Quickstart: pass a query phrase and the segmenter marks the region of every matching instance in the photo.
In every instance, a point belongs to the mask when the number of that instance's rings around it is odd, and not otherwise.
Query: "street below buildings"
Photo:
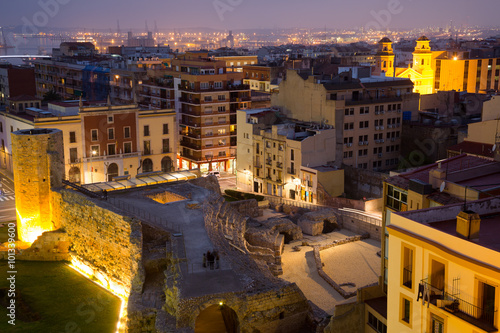
[[[230,173],[222,172],[220,178],[218,178],[219,183],[221,190],[223,194],[226,189],[236,190],[237,186],[236,185],[236,175]]]
[[[14,183],[8,178],[0,174],[1,179],[0,182],[0,188],[1,192],[0,197],[0,223],[3,222],[13,221],[16,220],[16,216],[14,190]]]

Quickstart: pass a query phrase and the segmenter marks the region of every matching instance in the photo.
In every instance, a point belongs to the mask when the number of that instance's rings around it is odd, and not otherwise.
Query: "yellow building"
[[[395,58],[392,46],[392,41],[386,37],[379,42],[378,50],[376,56],[376,66],[375,73],[379,74],[384,73],[386,77],[410,78],[414,84],[414,92],[422,94],[432,94],[434,85],[434,71],[432,68],[432,52],[429,43],[431,42],[427,37],[423,36],[416,41],[417,44],[413,53],[413,59],[412,66],[407,68],[394,67],[394,58]]]
[[[378,50],[375,56],[376,64],[374,73],[378,75],[383,73],[388,77],[410,78],[414,84],[414,92],[422,94],[431,94],[440,91],[466,91],[470,93],[485,93],[489,91],[500,91],[500,58],[471,58],[471,51],[432,51],[430,47],[430,41],[427,37],[423,36],[417,40],[411,65],[407,68],[399,67],[394,67],[395,59],[391,40],[386,37],[379,41]]]
[[[331,162],[335,160],[335,149],[331,149],[335,144],[335,130],[330,126],[325,126],[315,123],[300,122],[288,119],[278,113],[278,109],[252,109],[248,110],[239,110],[237,114],[238,127],[237,174],[237,183],[239,188],[257,193],[272,195],[288,199],[316,204],[320,195],[339,196],[344,192],[344,174],[342,170],[332,166]]]
[[[500,198],[488,198],[467,203],[465,211],[463,203],[417,211],[392,214],[388,227],[390,252],[389,262],[387,304],[387,323],[389,332],[430,332],[434,333],[469,332],[473,333],[498,331],[498,321],[500,274],[498,265],[500,261],[500,249],[497,239],[500,226]]]

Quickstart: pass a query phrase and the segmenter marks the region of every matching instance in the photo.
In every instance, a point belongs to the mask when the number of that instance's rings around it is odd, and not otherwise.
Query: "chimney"
[[[446,180],[446,170],[441,168],[441,162],[439,162],[437,168],[435,169],[430,170],[429,175],[429,182],[432,186],[434,188],[439,188],[443,181]]]
[[[479,240],[480,222],[480,215],[470,210],[465,210],[458,213],[457,219],[456,230],[459,236],[465,239],[475,241]]]

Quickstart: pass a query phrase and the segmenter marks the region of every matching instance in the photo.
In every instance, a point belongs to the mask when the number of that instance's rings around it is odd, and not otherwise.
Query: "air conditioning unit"
[[[375,140],[376,143],[380,143],[380,140]]]
[[[380,142],[383,143],[386,141],[383,139],[381,139]]]
[[[375,115],[378,115],[379,113],[379,111],[375,111]]]
[[[380,126],[380,130],[384,130],[384,126]]]
[[[347,145],[348,147],[352,147],[352,143],[348,143]]]
[[[391,138],[391,141],[394,142],[395,140],[395,138]]]
[[[364,142],[360,141],[359,144],[360,146],[364,145]]]
[[[369,145],[369,143],[370,142],[366,141],[365,140],[364,145]]]
[[[381,114],[385,114],[385,111],[380,111]]]
[[[390,129],[392,128],[392,125],[390,125],[386,126]]]
[[[376,126],[375,129],[378,130],[381,128],[378,126]]]
[[[378,156],[380,159],[382,157],[382,153],[379,153]]]

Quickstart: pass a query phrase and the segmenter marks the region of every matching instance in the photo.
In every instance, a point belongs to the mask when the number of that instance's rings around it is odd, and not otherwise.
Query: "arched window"
[[[162,159],[161,164],[161,168],[162,172],[169,172],[173,171],[173,166],[171,158],[167,156],[166,156]]]
[[[384,60],[383,65],[384,68],[387,67],[387,62],[385,61]]]
[[[425,64],[425,60],[423,59],[422,58],[421,65],[424,65]]]
[[[108,166],[107,173],[107,181],[112,181],[113,177],[117,177],[119,175],[119,171],[118,166],[116,163],[112,163]]]
[[[145,172],[152,172],[153,170],[153,163],[151,159],[147,158],[148,159],[143,160],[142,167],[142,171]]]

